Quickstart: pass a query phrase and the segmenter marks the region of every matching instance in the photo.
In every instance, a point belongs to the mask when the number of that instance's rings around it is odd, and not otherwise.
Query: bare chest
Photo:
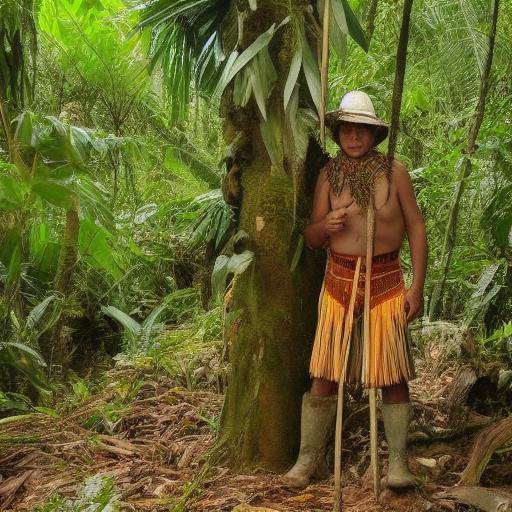
[[[374,195],[375,215],[377,220],[388,221],[393,219],[400,211],[398,197],[396,187],[393,180],[388,181],[387,177],[383,177],[377,179],[374,185]],[[366,218],[366,209],[361,207],[355,199],[349,187],[345,186],[337,196],[331,189],[329,193],[331,210],[335,210],[341,208],[346,208],[347,218],[354,218],[361,217]]]

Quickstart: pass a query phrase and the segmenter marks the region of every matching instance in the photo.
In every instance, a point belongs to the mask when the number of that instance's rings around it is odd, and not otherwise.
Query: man
[[[418,484],[407,465],[406,442],[411,409],[407,382],[416,376],[411,355],[407,324],[421,312],[427,253],[425,224],[417,203],[411,181],[406,168],[396,160],[389,164],[386,157],[374,149],[388,134],[387,124],[377,118],[370,97],[361,91],[351,91],[343,97],[339,109],[326,113],[326,123],[341,150],[320,172],[317,181],[310,223],[303,232],[309,248],[327,247],[328,255],[325,275],[318,306],[318,321],[309,370],[313,380],[310,393],[305,393],[302,404],[301,447],[297,462],[284,477],[285,484],[295,487],[305,487],[313,476],[326,476],[325,449],[335,419],[337,382],[341,377],[347,382],[361,382],[367,388],[382,388],[382,414],[389,448],[388,487],[403,488]],[[367,245],[367,210],[371,206],[375,211],[374,257],[372,263],[370,313],[370,339],[368,345],[363,344],[361,323],[364,298],[365,257]],[[413,281],[410,289],[405,289],[398,253],[406,234],[409,240],[413,267]],[[347,361],[346,370],[342,361]]]

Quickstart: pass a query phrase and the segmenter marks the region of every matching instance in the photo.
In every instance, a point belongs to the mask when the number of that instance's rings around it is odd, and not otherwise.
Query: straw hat
[[[330,111],[325,114],[325,124],[330,129],[333,140],[339,145],[339,141],[336,137],[339,124],[343,121],[377,126],[375,145],[377,145],[385,139],[388,135],[388,124],[377,117],[370,97],[364,92],[355,90],[349,92],[342,97],[339,108],[336,110]]]

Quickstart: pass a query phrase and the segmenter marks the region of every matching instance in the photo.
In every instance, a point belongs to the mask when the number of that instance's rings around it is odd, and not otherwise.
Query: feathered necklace
[[[372,149],[364,158],[358,159],[352,159],[341,151],[326,164],[327,177],[333,192],[338,197],[347,186],[351,194],[354,199],[361,208],[366,209],[370,203],[370,199],[374,193],[375,181],[380,177],[385,177],[390,182],[392,170],[387,158],[384,154],[374,149]]]

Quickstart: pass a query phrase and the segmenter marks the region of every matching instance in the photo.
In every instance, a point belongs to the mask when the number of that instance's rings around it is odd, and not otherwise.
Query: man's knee
[[[382,394],[382,398],[384,403],[389,404],[408,403],[410,400],[409,394],[409,390],[407,382],[403,382],[401,383],[392,385],[381,388]]]
[[[329,396],[335,394],[337,390],[337,383],[326,379],[314,378],[311,388],[311,394],[315,396]]]

